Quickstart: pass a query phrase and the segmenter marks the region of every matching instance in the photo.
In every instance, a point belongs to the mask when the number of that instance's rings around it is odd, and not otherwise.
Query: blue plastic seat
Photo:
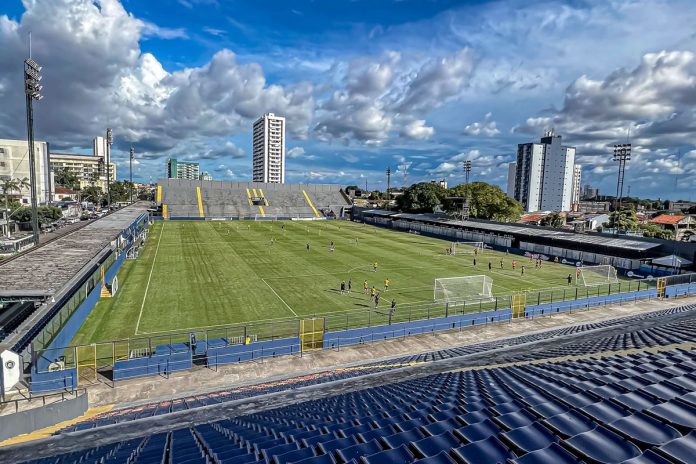
[[[608,424],[609,428],[625,436],[635,443],[641,444],[643,446],[654,446],[661,445],[681,436],[677,430],[668,425],[664,424],[658,420],[641,412],[617,420]]]
[[[489,419],[457,429],[453,433],[468,442],[473,442],[479,440],[481,440],[494,435],[498,435],[501,431],[499,427]]]
[[[347,463],[362,456],[374,454],[383,450],[383,448],[376,439],[369,442],[351,446],[346,448],[337,450],[336,455],[345,463]]]
[[[608,464],[613,463],[619,463],[623,461],[637,456],[641,454],[640,449],[630,442],[624,439],[615,433],[602,426],[599,426],[589,431],[581,433],[565,440],[563,442],[575,452],[592,460]]]
[[[576,435],[580,433],[588,431],[594,428],[596,425],[585,416],[573,410],[549,418],[542,421],[542,423],[563,437],[568,437]]]
[[[661,382],[646,386],[642,390],[643,392],[656,397],[662,400],[670,400],[674,398],[682,395],[689,392],[681,387],[672,384],[668,382]]]
[[[696,407],[690,405],[674,399],[655,406],[646,410],[647,413],[667,422],[684,433],[689,433],[691,430],[696,429]]]
[[[533,414],[525,410],[521,410],[512,412],[493,418],[496,422],[501,424],[508,429],[512,429],[528,425],[534,422],[536,418]]]
[[[622,462],[621,464],[672,464],[672,462],[651,450],[648,450],[641,455],[627,460]]]
[[[531,410],[532,412],[543,418],[551,417],[568,411],[569,410],[569,406],[560,403],[556,401],[549,401],[532,406]]]
[[[591,404],[580,409],[580,411],[591,417],[596,421],[600,423],[607,423],[629,415],[630,413],[624,408],[613,402],[608,400],[605,400],[600,402]]]
[[[520,450],[524,452],[529,452],[545,448],[558,441],[558,437],[540,423],[536,422],[525,426],[514,429],[501,435],[502,440],[512,445],[515,450]]]
[[[441,434],[433,436],[416,441],[411,444],[412,449],[414,450],[416,455],[423,457],[431,457],[437,455],[442,451],[461,446],[463,443],[458,437],[451,432],[448,431]]]
[[[488,464],[506,463],[508,459],[514,459],[516,456],[499,440],[495,436],[491,436],[485,439],[473,442],[453,450],[452,452],[455,457],[455,459],[464,463],[473,464],[485,463]]]
[[[659,447],[659,453],[664,455],[676,462],[687,464],[693,464],[696,460],[696,431],[693,431],[687,435],[669,442]]]
[[[576,464],[580,462],[575,456],[557,444],[553,443],[545,448],[528,453],[522,457],[510,461],[515,464]]]
[[[455,464],[455,461],[450,457],[446,451],[443,451],[438,454],[434,456],[421,459],[414,461],[414,464]]]
[[[448,419],[432,423],[422,427],[420,429],[430,435],[438,435],[445,432],[462,427],[463,424],[455,418]]]
[[[611,399],[613,401],[635,411],[642,411],[659,403],[655,398],[640,391],[641,390],[637,390],[617,396]]]
[[[349,436],[351,437],[335,439],[317,443],[317,447],[324,453],[328,454],[335,450],[343,448],[347,448],[354,445],[358,444],[358,439],[354,436]]]
[[[382,438],[382,442],[386,444],[389,448],[397,448],[403,445],[407,445],[413,442],[418,441],[424,438],[424,435],[417,429],[412,429],[407,431],[394,434],[386,436]]]
[[[407,464],[416,460],[412,453],[404,446],[402,446],[397,448],[379,452],[369,455],[361,457],[361,461],[366,464]]]
[[[287,464],[335,464],[335,460],[333,459],[331,455],[325,455],[327,454],[319,456],[311,457],[290,463]]]
[[[273,454],[271,462],[275,464],[285,464],[309,458],[316,456],[316,453],[310,448],[302,448],[296,450],[287,452],[282,454]]]

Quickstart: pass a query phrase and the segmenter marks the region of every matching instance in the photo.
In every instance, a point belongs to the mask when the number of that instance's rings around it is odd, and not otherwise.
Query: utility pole
[[[111,181],[110,176],[110,148],[113,142],[113,133],[111,128],[107,128],[106,135],[106,142],[107,146],[106,149],[106,163],[107,185],[107,210],[110,210],[111,204],[111,200],[110,185]]]
[[[132,165],[134,157],[134,149],[131,145],[130,152],[129,162],[130,178],[130,202],[132,205],[133,201],[133,184]]]
[[[37,199],[37,188],[36,161],[34,141],[33,114],[33,100],[40,101],[43,97],[40,93],[43,87],[39,83],[43,77],[40,74],[42,67],[31,58],[31,36],[30,38],[30,57],[24,61],[24,75],[26,102],[27,124],[27,132],[30,172],[30,181],[31,203],[32,214],[31,219],[34,245],[38,247],[39,241],[39,229]]]

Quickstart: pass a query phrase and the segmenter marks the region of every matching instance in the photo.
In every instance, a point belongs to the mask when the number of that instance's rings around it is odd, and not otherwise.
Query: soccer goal
[[[434,280],[434,301],[453,304],[475,301],[490,301],[493,299],[492,290],[493,281],[490,277],[483,275],[472,276],[445,278],[439,278]]]
[[[578,268],[582,282],[584,286],[595,286],[605,284],[618,283],[617,271],[612,265],[597,265],[595,266],[583,266]]]
[[[275,215],[268,215],[256,214],[254,219],[256,220],[254,221],[277,221],[277,216]]]
[[[451,249],[451,255],[468,254],[479,254],[483,251],[484,247],[483,242],[470,242],[461,241],[457,242],[452,242]]]

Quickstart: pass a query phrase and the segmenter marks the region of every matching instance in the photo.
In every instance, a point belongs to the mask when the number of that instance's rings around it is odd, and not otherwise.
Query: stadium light
[[[106,141],[107,145],[106,150],[106,163],[107,185],[107,210],[110,210],[111,204],[110,181],[110,147],[113,142],[113,133],[111,128],[107,128],[106,135]]]
[[[387,195],[387,210],[389,210],[390,196],[389,197],[390,187],[390,181],[391,171],[390,167],[387,167],[386,169],[387,181],[387,187],[386,191]]]
[[[469,185],[469,180],[472,164],[470,160],[465,160],[467,161],[463,161],[463,168],[465,175],[465,185]]]
[[[134,158],[134,149],[131,145],[130,152],[129,162],[130,180],[130,202],[132,205],[133,201],[133,180],[132,169],[132,165]]]
[[[470,213],[469,196],[470,196],[468,187],[469,183],[470,173],[472,168],[472,164],[470,160],[465,160],[462,164],[465,176],[465,188],[466,186],[464,201],[462,206],[461,217],[463,221],[469,218]]]
[[[40,101],[43,97],[40,93],[44,87],[38,83],[43,79],[40,73],[42,68],[30,57],[24,61],[24,78],[26,102],[27,126],[27,134],[29,158],[30,180],[31,206],[32,213],[31,218],[33,241],[36,247],[39,243],[39,228],[38,219],[37,196],[36,159],[34,143],[33,112],[33,100]]]
[[[623,192],[624,177],[626,164],[631,158],[631,146],[630,142],[625,144],[615,144],[613,148],[613,161],[619,163],[619,169],[617,181],[617,206],[616,211],[620,211]]]

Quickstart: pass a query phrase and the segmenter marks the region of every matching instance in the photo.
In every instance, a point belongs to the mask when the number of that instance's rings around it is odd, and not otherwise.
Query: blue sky
[[[37,136],[50,142],[56,151],[89,151],[92,137],[114,127],[116,160],[124,162],[129,145],[136,147],[138,180],[158,179],[164,174],[167,157],[198,161],[215,179],[250,180],[251,122],[263,112],[272,111],[288,118],[288,181],[326,182],[384,188],[386,166],[393,168],[396,185],[446,177],[452,185],[462,181],[461,160],[473,160],[472,177],[505,186],[506,164],[512,160],[518,143],[533,141],[551,127],[577,149],[584,181],[613,194],[617,169],[610,160],[610,145],[624,141],[629,129],[635,152],[625,179],[635,195],[696,200],[696,178],[696,65],[696,5],[688,0],[475,1],[401,0],[342,1],[104,0],[4,0],[0,5],[0,107],[0,138],[23,137],[23,102],[17,70],[26,52],[28,31],[32,31],[36,58],[44,67],[45,99],[37,105]]]

